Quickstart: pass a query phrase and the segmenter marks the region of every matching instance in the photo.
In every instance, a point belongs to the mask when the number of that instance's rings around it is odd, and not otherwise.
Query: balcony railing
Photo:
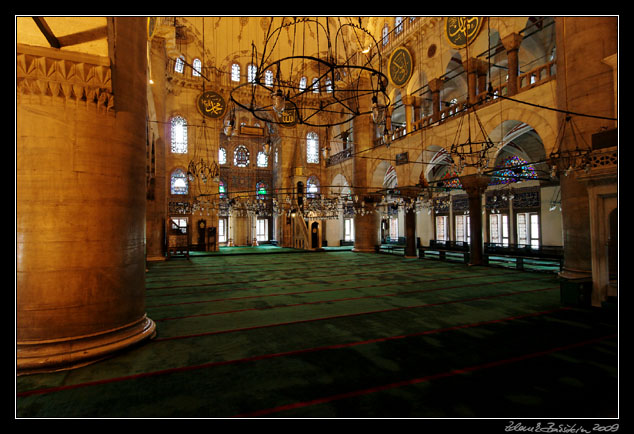
[[[546,83],[556,77],[556,62],[553,60],[518,76],[518,93],[526,91]],[[434,119],[434,115],[426,116],[412,122],[412,132],[429,126],[436,122],[441,123],[459,115],[466,113],[467,101],[460,101],[456,103],[444,108],[438,112],[438,120]],[[493,88],[492,98],[488,92],[482,92],[476,96],[476,103],[479,107],[497,102],[500,96],[508,96],[508,82],[505,82]],[[400,133],[394,137],[396,138],[404,136]]]
[[[347,148],[342,151],[331,156],[326,160],[326,167],[338,164],[351,158],[352,158],[353,153],[352,148]]]

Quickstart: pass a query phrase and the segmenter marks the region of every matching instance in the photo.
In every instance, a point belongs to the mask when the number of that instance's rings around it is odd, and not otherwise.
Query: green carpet
[[[16,417],[177,418],[199,417],[222,418],[236,417],[312,418],[316,417],[465,418],[616,418],[618,409],[617,327],[596,319],[592,311],[561,306],[557,275],[490,267],[470,267],[463,264],[334,250],[306,254],[297,253],[192,256],[149,265],[146,282],[148,316],[157,323],[157,338],[103,361],[71,371],[17,377]]]

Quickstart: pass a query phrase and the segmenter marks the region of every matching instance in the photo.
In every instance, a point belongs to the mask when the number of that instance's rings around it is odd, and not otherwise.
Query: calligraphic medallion
[[[411,77],[413,72],[413,63],[411,54],[403,45],[393,51],[388,62],[388,75],[391,83],[397,87],[403,87]]]
[[[472,43],[478,35],[482,27],[484,17],[446,17],[446,36],[450,44],[455,48],[463,48]]]
[[[298,117],[297,108],[295,104],[290,101],[286,101],[285,107],[281,114],[276,114],[279,122],[283,126],[294,126],[298,121]]]
[[[198,96],[196,105],[199,111],[203,116],[214,119],[222,117],[225,113],[227,106],[226,102],[221,95],[213,91],[205,91]]]

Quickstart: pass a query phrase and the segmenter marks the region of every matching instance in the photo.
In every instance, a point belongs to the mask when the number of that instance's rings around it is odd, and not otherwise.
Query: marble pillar
[[[482,200],[483,194],[489,183],[490,177],[478,174],[470,174],[472,175],[460,176],[460,180],[468,197],[470,222],[470,252],[469,265],[483,265],[483,257]]]
[[[111,75],[111,96],[115,104],[104,108],[96,100],[72,101],[67,92],[56,96],[21,95],[16,106],[16,360],[18,374],[23,374],[72,368],[96,361],[153,336],[156,324],[145,315],[145,251],[144,240],[146,185],[147,35],[145,18],[122,17],[109,19],[109,43],[112,51],[94,66],[94,58],[61,59],[67,66],[73,62],[85,70],[89,68]],[[39,54],[50,64],[67,54],[51,50]],[[71,84],[77,93],[82,85],[77,82]],[[48,78],[39,76],[38,80],[44,87]]]
[[[616,17],[556,17],[557,54],[557,70],[566,72],[557,76],[557,108],[563,111],[592,114],[607,117],[614,116],[614,95],[613,70],[602,61],[609,54],[617,52],[618,26]],[[573,171],[567,175],[560,171],[562,219],[564,238],[564,262],[560,275],[562,287],[562,299],[570,300],[577,299],[583,304],[589,304],[592,290],[591,228],[588,191],[586,185],[577,178],[577,174]],[[573,116],[570,121],[574,128],[567,128],[559,146],[562,152],[572,149],[588,147],[591,142],[591,136],[606,127],[613,127],[615,121],[589,117]],[[567,122],[565,114],[560,114],[560,122]]]

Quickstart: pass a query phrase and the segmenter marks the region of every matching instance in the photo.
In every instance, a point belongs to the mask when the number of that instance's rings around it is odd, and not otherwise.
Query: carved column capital
[[[444,81],[442,79],[436,78],[437,79],[433,79],[428,82],[429,87],[432,92],[437,92],[441,90],[443,86]]]
[[[491,178],[489,176],[478,174],[471,174],[469,175],[460,176],[459,178],[463,188],[469,197],[482,195],[486,189],[489,184]]]
[[[501,39],[501,41],[504,47],[507,52],[512,51],[519,50],[523,37],[523,36],[517,33],[512,33]]]

